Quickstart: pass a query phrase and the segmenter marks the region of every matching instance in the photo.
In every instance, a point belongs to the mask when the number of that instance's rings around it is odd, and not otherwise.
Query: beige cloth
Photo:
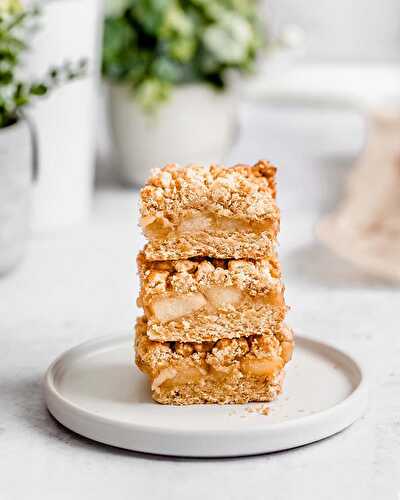
[[[319,237],[333,250],[344,258],[351,261],[368,272],[391,280],[400,281],[400,113],[387,112],[371,113],[370,122],[369,139],[364,151],[349,176],[345,198],[338,210],[327,217],[321,222],[317,230]]]

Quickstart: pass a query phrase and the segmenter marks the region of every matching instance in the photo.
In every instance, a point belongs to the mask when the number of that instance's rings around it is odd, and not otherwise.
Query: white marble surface
[[[287,283],[287,298],[292,307],[289,319],[296,330],[332,341],[358,355],[368,366],[372,384],[370,407],[366,416],[344,432],[318,443],[286,452],[247,458],[209,460],[177,459],[137,454],[100,445],[80,437],[61,427],[49,416],[44,405],[41,386],[42,376],[49,363],[64,350],[91,337],[128,332],[138,311],[135,305],[137,282],[135,275],[135,253],[143,241],[137,231],[136,194],[113,187],[99,189],[95,197],[92,220],[88,226],[33,239],[24,263],[15,273],[0,280],[0,500],[95,499],[198,499],[211,498],[239,500],[250,497],[257,499],[397,499],[400,491],[400,352],[399,289],[367,277],[332,255],[314,240],[313,227],[320,214],[335,204],[345,172],[362,144],[363,131],[362,120],[356,116],[296,109],[276,110],[253,104],[243,108],[241,140],[232,153],[232,160],[250,161],[266,156],[280,164],[280,203],[283,209],[281,252]]]

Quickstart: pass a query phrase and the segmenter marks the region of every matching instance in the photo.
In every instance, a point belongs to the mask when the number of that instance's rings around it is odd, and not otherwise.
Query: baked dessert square
[[[275,202],[276,190],[275,176],[277,168],[265,161],[260,161],[253,166],[239,165],[230,168],[213,165],[209,168],[193,165],[181,168],[173,163],[155,171],[145,187],[141,191],[141,215],[140,224],[145,235],[149,241],[144,250],[146,258],[150,260],[175,260],[201,256],[220,258],[261,258],[273,254],[280,221],[280,214]]]
[[[215,341],[222,338],[230,339],[253,335],[261,335],[269,331],[277,331],[285,317],[286,307],[279,263],[275,256],[258,260],[250,259],[217,259],[200,257],[185,260],[156,262],[147,260],[143,252],[137,258],[141,287],[138,305],[142,307],[148,321],[147,334],[151,340],[191,342],[200,342]]]
[[[160,342],[150,340],[147,334],[147,320],[143,317],[138,319],[136,326],[136,363],[140,370],[147,374],[150,379],[153,399],[164,404],[185,405],[189,404],[212,403],[226,404],[233,403],[266,402],[274,400],[281,392],[284,375],[284,366],[291,358],[293,347],[293,338],[291,330],[284,325],[276,334],[245,337],[234,339],[222,339],[215,342],[196,343]]]

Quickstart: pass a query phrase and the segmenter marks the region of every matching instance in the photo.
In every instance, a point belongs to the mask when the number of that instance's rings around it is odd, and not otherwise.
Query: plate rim
[[[120,420],[116,420],[110,417],[96,414],[81,407],[64,396],[57,388],[55,380],[58,365],[70,357],[88,354],[92,350],[99,351],[113,345],[125,343],[129,340],[130,336],[126,335],[108,335],[89,340],[74,346],[60,354],[50,365],[46,371],[44,378],[45,400],[51,414],[58,420],[48,406],[53,406],[54,401],[62,405],[67,409],[85,419],[91,419],[104,424],[130,429],[134,428],[141,432],[159,432],[165,434],[184,436],[194,434],[203,435],[219,433],[237,435],[242,433],[246,435],[258,433],[263,430],[272,429],[278,432],[284,429],[289,430],[305,423],[312,425],[312,423],[328,417],[350,406],[365,393],[368,393],[368,384],[366,370],[363,364],[347,352],[329,342],[322,341],[308,335],[297,333],[295,336],[296,342],[322,346],[345,358],[359,374],[359,383],[347,397],[335,405],[311,415],[307,415],[283,422],[270,424],[266,420],[265,425],[245,428],[226,428],[218,427],[206,429],[201,428],[185,429],[148,425]],[[235,407],[242,405],[231,405]]]

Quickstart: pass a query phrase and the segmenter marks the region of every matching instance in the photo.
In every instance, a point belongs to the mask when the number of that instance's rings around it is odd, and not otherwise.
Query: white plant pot
[[[32,149],[29,129],[25,121],[21,120],[15,124],[0,130],[0,275],[12,270],[23,256],[28,238],[32,187]]]
[[[110,110],[113,135],[117,158],[116,162],[121,180],[128,185],[142,185],[148,177],[151,169],[170,163],[178,164],[223,162],[231,147],[237,130],[236,99],[233,92],[217,92],[207,85],[195,84],[179,87],[173,91],[170,99],[159,107],[154,114],[147,114],[133,98],[129,89],[124,86],[112,86],[110,93]]]
[[[38,130],[40,178],[34,191],[33,208],[33,229],[39,232],[53,230],[64,226],[76,224],[86,220],[90,212],[93,187],[93,175],[95,155],[94,140],[96,86],[98,82],[98,74],[102,18],[101,2],[97,0],[58,0],[44,3],[42,8],[43,14],[40,22],[41,28],[32,39],[32,45],[27,62],[27,72],[29,76],[37,78],[46,73],[49,67],[61,64],[65,61],[76,62],[83,58],[87,59],[89,66],[88,75],[81,79],[68,83],[56,90],[51,96],[40,101],[29,111]]]

